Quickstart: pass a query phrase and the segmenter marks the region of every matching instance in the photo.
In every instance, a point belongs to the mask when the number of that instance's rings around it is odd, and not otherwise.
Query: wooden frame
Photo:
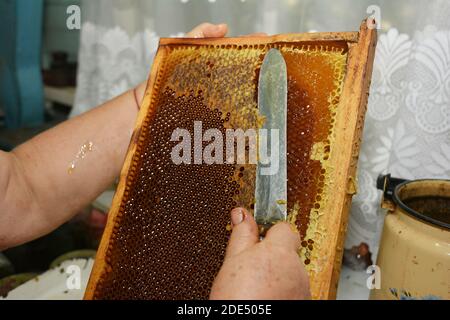
[[[338,285],[343,255],[345,236],[347,228],[349,213],[352,197],[357,191],[357,166],[366,110],[367,106],[377,39],[377,33],[375,29],[369,29],[365,20],[360,29],[358,42],[349,43],[349,52],[347,70],[344,86],[338,108],[346,111],[337,113],[336,126],[336,132],[340,132],[335,141],[336,145],[347,145],[352,142],[351,146],[332,153],[330,157],[331,163],[340,164],[335,167],[336,188],[331,206],[326,209],[330,212],[340,212],[340,215],[332,215],[328,224],[334,232],[333,236],[328,235],[329,246],[335,248],[334,257],[330,257],[323,273],[311,286],[318,299],[335,299]],[[328,247],[325,244],[322,248]]]
[[[281,35],[268,37],[209,39],[161,39],[160,48],[154,62],[147,89],[137,123],[120,177],[120,182],[115,195],[107,224],[97,255],[96,260],[85,295],[85,299],[93,299],[95,289],[103,272],[107,272],[106,254],[117,219],[119,207],[125,191],[133,158],[144,121],[148,112],[154,112],[152,108],[154,89],[158,87],[157,76],[165,55],[166,45],[173,44],[215,45],[240,44],[261,44],[277,42],[318,41],[346,41],[349,48],[346,74],[335,125],[337,134],[335,143],[346,147],[330,153],[330,163],[336,164],[333,179],[335,188],[329,206],[323,210],[329,213],[326,222],[328,231],[325,243],[320,248],[319,254],[328,257],[324,261],[319,274],[311,276],[311,288],[314,299],[335,299],[343,252],[343,247],[348,218],[348,213],[352,197],[356,190],[356,169],[371,78],[376,42],[376,30],[368,28],[368,23],[364,21],[359,32],[331,33],[314,33]]]

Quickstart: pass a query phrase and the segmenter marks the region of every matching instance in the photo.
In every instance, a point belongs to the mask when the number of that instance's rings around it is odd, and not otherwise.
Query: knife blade
[[[287,216],[287,90],[287,69],[285,60],[279,50],[275,49],[271,49],[266,55],[261,67],[258,88],[258,107],[260,115],[265,118],[263,130],[259,130],[258,137],[258,160],[256,177],[255,196],[255,218],[263,234],[274,224],[280,221],[285,221]]]

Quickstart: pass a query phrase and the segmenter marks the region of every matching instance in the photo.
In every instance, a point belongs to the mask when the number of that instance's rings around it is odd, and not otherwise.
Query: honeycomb
[[[278,48],[286,60],[288,72],[288,205],[289,220],[300,232],[303,244],[298,253],[310,273],[317,269],[319,258],[315,253],[325,233],[320,224],[321,207],[326,206],[330,175],[333,169],[328,163],[332,144],[335,119],[346,71],[348,48],[347,41],[285,42],[249,45],[213,44],[192,45],[188,44],[166,44],[160,48],[164,53],[151,91],[150,104],[137,136],[136,148],[132,158],[123,195],[105,253],[105,268],[98,278],[93,295],[94,299],[207,299],[214,279],[222,264],[230,232],[230,211],[238,205],[253,210],[256,166],[249,164],[175,165],[171,159],[171,150],[178,142],[171,141],[172,132],[179,127],[193,132],[194,121],[202,121],[204,131],[210,128],[219,129],[223,134],[228,129],[253,129],[261,127],[264,120],[258,113],[257,104],[259,71],[265,55],[270,48]]]

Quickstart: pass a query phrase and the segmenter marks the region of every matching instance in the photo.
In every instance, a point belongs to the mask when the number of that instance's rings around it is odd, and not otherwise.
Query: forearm
[[[105,190],[118,176],[124,160],[138,111],[133,92],[129,92],[83,115],[68,121],[40,135],[20,146],[11,153],[3,156],[0,160],[7,164],[8,170],[0,180],[10,181],[1,185],[0,196],[0,250],[21,244],[46,234],[68,220]],[[144,85],[141,85],[138,92],[138,101],[143,95]]]
[[[33,196],[26,180],[26,176],[22,173],[22,169],[18,160],[13,152],[7,153],[0,151],[0,251],[20,243],[21,235],[19,230],[27,230],[32,223],[33,217],[33,212],[40,211],[35,207],[39,204],[33,200]]]

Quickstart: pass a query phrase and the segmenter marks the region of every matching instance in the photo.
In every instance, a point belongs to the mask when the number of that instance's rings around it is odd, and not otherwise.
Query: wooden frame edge
[[[335,150],[333,163],[339,163],[340,170],[336,170],[334,176],[335,182],[339,183],[339,188],[345,188],[345,190],[340,189],[334,195],[330,212],[341,213],[334,217],[334,224],[339,227],[333,229],[336,234],[332,235],[337,249],[331,252],[335,255],[328,260],[333,263],[328,266],[328,276],[324,280],[329,279],[328,286],[321,287],[319,299],[336,299],[337,290],[343,257],[345,236],[347,228],[352,197],[356,193],[348,189],[350,184],[356,188],[356,172],[360,146],[372,75],[373,65],[377,39],[377,30],[369,28],[366,20],[361,24],[359,40],[349,51],[347,71],[340,102],[338,107],[346,110],[338,114],[336,121],[336,130],[342,133],[341,140],[346,141],[353,141],[352,147],[341,150]],[[365,68],[360,68],[363,63]],[[335,143],[335,147],[340,143]]]
[[[350,43],[357,43],[359,40],[359,32],[320,32],[316,33],[309,33],[285,34],[269,36],[245,37],[214,38],[160,38],[160,45],[164,46],[165,45],[235,45],[241,43],[248,45],[260,45],[276,43],[316,41],[344,41]]]

